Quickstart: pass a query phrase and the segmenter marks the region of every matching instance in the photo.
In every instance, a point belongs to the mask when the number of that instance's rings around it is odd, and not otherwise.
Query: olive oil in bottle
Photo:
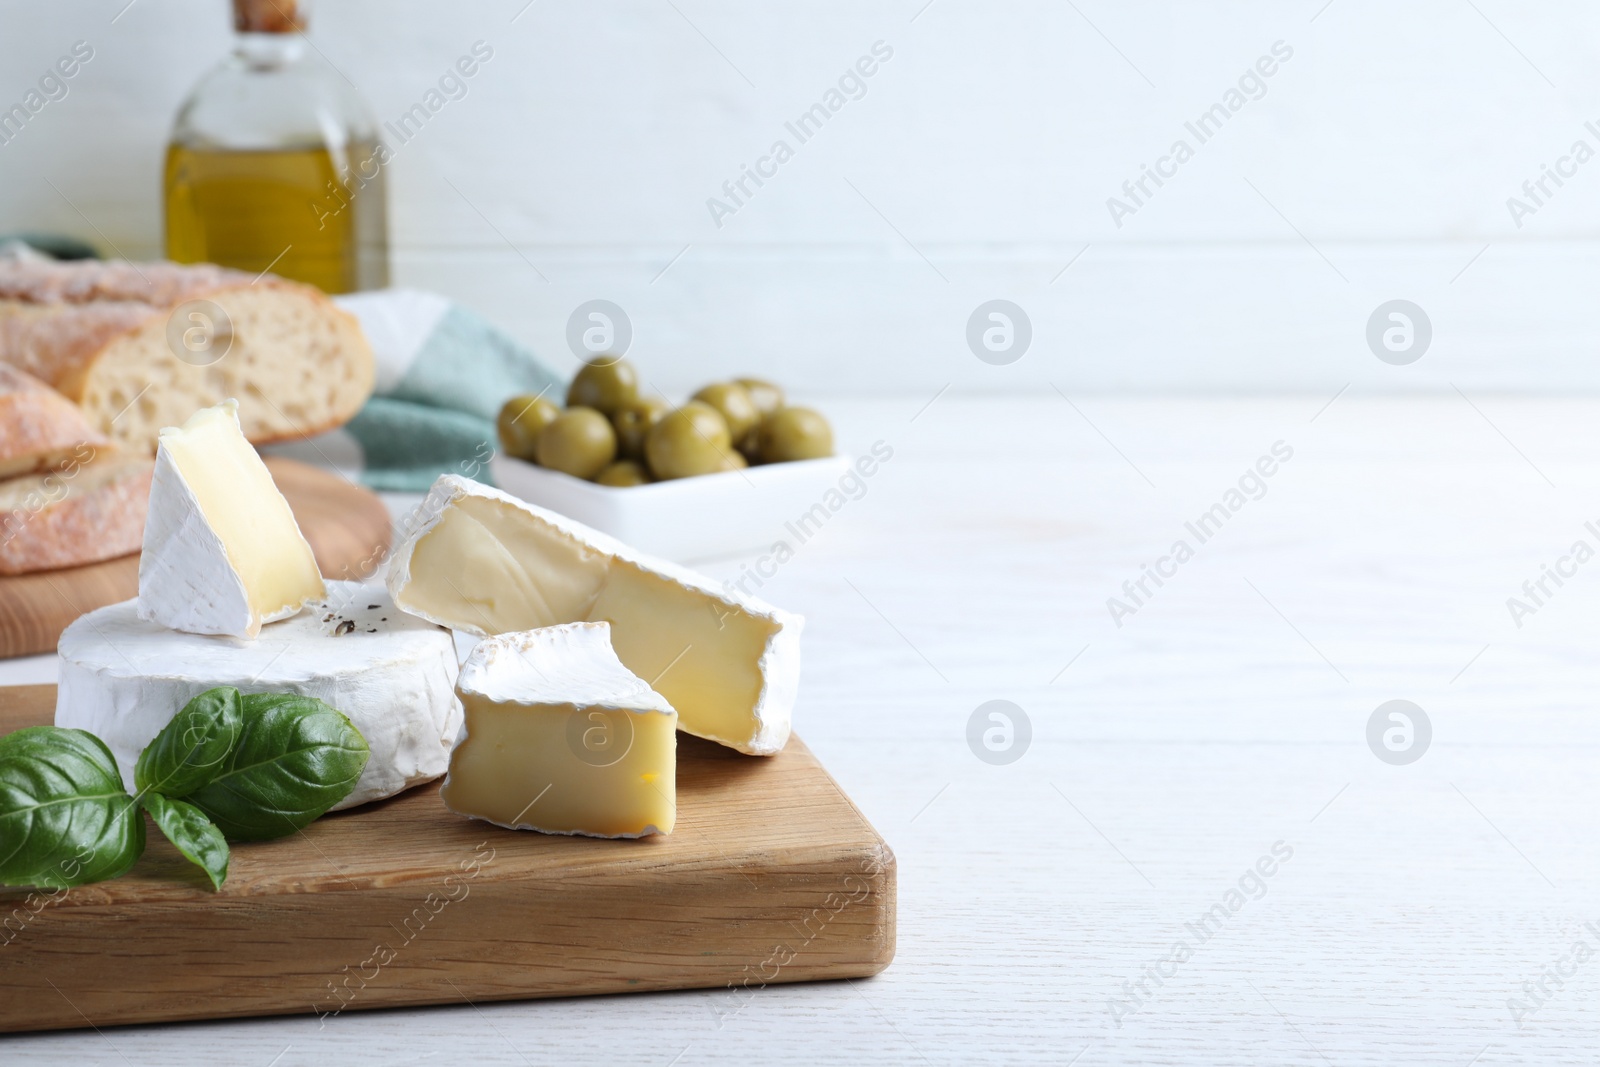
[[[238,41],[233,55],[204,77],[180,109],[167,153],[164,182],[166,256],[179,263],[211,262],[255,273],[267,271],[337,293],[382,287],[388,284],[385,155],[364,105],[342,78],[319,63],[304,39],[304,0],[233,0]]]

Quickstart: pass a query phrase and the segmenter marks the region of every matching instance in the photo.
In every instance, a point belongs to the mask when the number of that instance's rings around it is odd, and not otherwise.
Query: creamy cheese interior
[[[229,562],[244,586],[255,619],[274,618],[326,593],[324,584],[311,549],[265,464],[241,433],[235,401],[231,400],[197,412],[181,427],[161,430],[159,447],[166,451],[197,501],[205,521],[221,541]]]
[[[396,602],[457,628],[484,634],[500,634],[572,622],[603,621],[611,623],[611,640],[620,661],[677,709],[681,729],[714,740],[749,739],[755,727],[755,710],[762,688],[760,657],[777,624],[590,547],[565,532],[503,501],[463,496],[446,509],[435,526],[416,543],[410,565],[411,578]]]
[[[481,695],[462,692],[467,734],[454,752],[441,797],[450,810],[503,825],[555,833],[634,838],[648,831],[670,834],[675,822],[675,716],[657,711],[638,712],[564,704],[501,703]]]

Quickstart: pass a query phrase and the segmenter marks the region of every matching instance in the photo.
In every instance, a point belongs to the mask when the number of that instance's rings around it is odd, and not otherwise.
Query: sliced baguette
[[[374,387],[374,359],[357,321],[316,289],[267,275],[259,278],[216,266],[97,263],[0,263],[0,360],[34,375],[82,406],[91,424],[117,443],[153,453],[160,427],[181,424],[193,411],[236,396],[243,433],[254,444],[293,439],[341,426],[356,414]],[[193,325],[214,330],[214,338],[202,352],[185,351],[182,339]],[[222,320],[190,302],[207,301],[223,310]]]
[[[0,481],[0,575],[16,575],[92,563],[138,552],[146,519],[153,461],[140,454],[84,445],[56,471]]]
[[[78,407],[37,379],[5,364],[0,364],[0,479],[54,468],[74,456],[80,444],[97,448],[109,444],[103,436],[91,428]]]

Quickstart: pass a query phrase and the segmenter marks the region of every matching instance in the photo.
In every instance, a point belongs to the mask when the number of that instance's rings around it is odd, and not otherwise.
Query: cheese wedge
[[[456,689],[465,711],[465,731],[453,754],[440,797],[452,811],[514,829],[611,838],[631,838],[672,832],[675,821],[675,769],[677,716],[670,704],[618,661],[605,623],[578,623],[492,637],[478,644],[463,667]]]
[[[241,432],[235,400],[197,411],[182,427],[161,430],[140,563],[138,617],[189,633],[255,638],[263,624],[294,616],[306,602],[323,598],[327,593],[311,548],[266,466]]]
[[[803,619],[741,594],[682,567],[638,553],[604,534],[460,476],[444,475],[404,526],[389,567],[389,589],[398,607],[431,621],[484,636],[584,621],[609,623],[616,656],[676,708],[680,729],[750,754],[774,754],[787,743],[799,676],[799,641]]]
[[[175,632],[139,618],[132,600],[101,608],[71,623],[59,640],[60,671],[55,725],[87,730],[106,742],[131,786],[138,755],[192,697],[217,686],[233,686],[244,692],[294,693],[321,699],[346,715],[367,740],[371,756],[352,793],[336,806],[341,809],[387,797],[444,774],[461,728],[462,711],[454,692],[459,660],[449,631],[398,611],[382,589],[338,581],[328,583],[328,597],[293,618],[264,626],[256,642]]]

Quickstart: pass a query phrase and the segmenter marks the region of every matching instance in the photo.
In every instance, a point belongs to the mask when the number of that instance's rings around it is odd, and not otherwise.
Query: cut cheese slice
[[[254,642],[176,632],[139,618],[132,600],[99,609],[75,621],[59,638],[60,672],[55,724],[87,730],[104,741],[117,759],[126,783],[132,784],[138,755],[192,697],[217,686],[233,686],[244,692],[294,693],[321,699],[347,716],[367,741],[371,756],[352,793],[336,807],[345,808],[386,797],[444,774],[461,726],[462,712],[454,693],[458,659],[453,637],[447,630],[396,610],[383,589],[331,581],[327,597],[292,619],[267,625]]]
[[[265,464],[242,434],[234,399],[196,413],[181,427],[161,430],[140,563],[138,617],[189,633],[255,638],[263,624],[294,616],[305,603],[327,595],[313,552]]]
[[[397,605],[428,620],[484,636],[581,621],[608,621],[617,657],[677,709],[680,729],[750,754],[773,754],[787,742],[799,675],[799,638],[804,619],[723,587],[685,568],[640,554],[609,537],[555,513],[525,503],[474,481],[450,474],[440,478],[406,525],[389,567],[389,589]]]
[[[463,667],[457,688],[465,713],[465,732],[453,755],[440,797],[452,811],[514,829],[611,838],[631,838],[672,832],[675,821],[676,714],[669,703],[617,660],[606,623],[579,623],[506,634],[479,642]]]

